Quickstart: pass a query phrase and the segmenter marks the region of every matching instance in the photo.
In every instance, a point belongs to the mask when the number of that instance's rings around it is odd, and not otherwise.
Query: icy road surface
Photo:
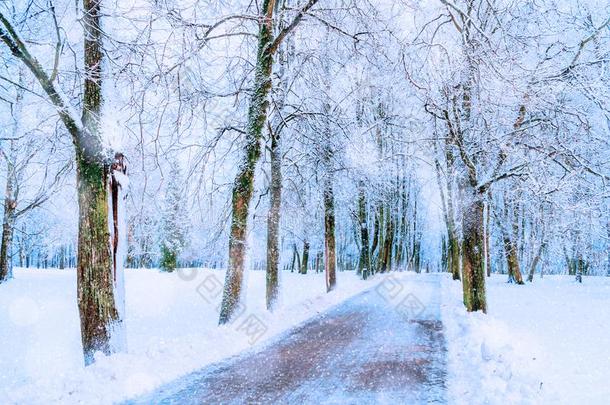
[[[264,347],[249,351],[186,376],[145,397],[129,402],[135,404],[388,404],[446,403],[446,352],[440,313],[440,283],[437,277],[414,278],[399,274],[388,276],[376,287],[352,298],[280,336]]]

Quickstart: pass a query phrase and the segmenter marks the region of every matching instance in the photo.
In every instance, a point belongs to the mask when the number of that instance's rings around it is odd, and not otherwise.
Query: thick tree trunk
[[[270,206],[268,214],[267,227],[267,262],[266,285],[266,304],[268,310],[272,310],[278,295],[278,288],[279,282],[278,278],[279,252],[278,242],[279,238],[279,228],[282,185],[281,160],[281,152],[279,146],[279,132],[271,134],[271,173],[270,196]]]
[[[88,162],[79,155],[77,170],[79,210],[78,258],[77,267],[78,304],[81,322],[81,332],[85,364],[93,363],[95,351],[109,354],[123,350],[125,345],[123,326],[124,297],[123,292],[123,252],[120,251],[123,237],[122,214],[119,212],[122,208],[119,182],[109,173],[112,169],[107,166]],[[125,172],[121,160],[120,166],[112,165],[117,171]]]
[[[110,241],[108,195],[107,182],[108,172],[107,168],[93,163],[89,163],[79,158],[77,174],[78,183],[79,219],[78,256],[77,273],[78,299],[81,324],[82,345],[86,364],[92,364],[94,353],[98,351],[108,354],[113,352],[111,345],[112,329],[122,322],[115,302],[114,291],[114,276]]]
[[[79,220],[77,273],[78,302],[81,324],[81,333],[85,364],[93,363],[95,352],[100,351],[109,354],[123,350],[125,346],[123,324],[124,299],[123,286],[123,253],[119,244],[123,237],[122,215],[119,211],[122,207],[119,181],[111,173],[125,172],[122,155],[116,154],[114,164],[105,163],[103,147],[101,143],[99,123],[102,102],[101,75],[103,61],[102,44],[102,32],[100,28],[101,0],[83,0],[85,35],[84,57],[86,73],[84,91],[82,120],[84,127],[81,133],[76,137],[77,181],[78,186]]]
[[[323,195],[324,203],[325,231],[325,275],[327,291],[328,293],[336,287],[336,252],[335,229],[334,191],[333,190],[333,178],[332,173],[327,173],[325,177],[324,191]]]
[[[463,231],[462,254],[462,277],[463,285],[464,303],[468,311],[481,311],[486,312],[485,279],[483,249],[483,234],[484,206],[482,196],[472,187],[468,192],[464,193],[467,200],[462,213],[462,227]]]
[[[358,272],[365,281],[368,277],[370,272],[369,240],[367,217],[367,209],[365,189],[363,180],[361,181],[359,187],[359,206],[358,217],[360,228],[360,235],[361,247]]]
[[[245,153],[243,160],[239,167],[233,187],[232,198],[232,219],[229,243],[229,266],[226,275],[219,320],[219,324],[226,324],[234,313],[239,304],[243,281],[244,264],[246,252],[246,237],[249,208],[253,191],[255,169],[260,157],[260,142],[267,117],[269,103],[268,98],[272,85],[271,76],[273,64],[273,56],[270,48],[273,41],[273,13],[275,0],[264,0],[262,9],[263,13],[258,36],[258,50],[253,93],[249,105]]]

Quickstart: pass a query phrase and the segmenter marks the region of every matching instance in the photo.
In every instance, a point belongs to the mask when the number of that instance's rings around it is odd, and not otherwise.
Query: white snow
[[[224,271],[216,270],[181,271],[169,275],[153,270],[126,270],[126,317],[128,352],[108,357],[100,356],[92,367],[83,368],[76,297],[76,279],[74,270],[33,270],[15,269],[15,280],[0,286],[0,404],[102,403],[109,404],[142,394],[187,373],[256,345],[264,345],[269,339],[365,289],[375,287],[383,278],[361,281],[352,272],[338,273],[338,290],[326,295],[324,274],[303,275],[281,272],[282,294],[277,311],[271,314],[264,309],[264,271],[249,272],[246,302],[238,318],[231,325],[216,326]],[[461,301],[461,284],[444,275],[443,279],[441,312],[448,352],[448,399],[451,404],[604,404],[610,396],[610,384],[606,383],[610,365],[610,336],[607,332],[607,323],[610,319],[610,278],[585,277],[583,284],[575,284],[572,277],[548,276],[523,286],[508,285],[504,276],[493,276],[488,281],[489,314],[466,314]],[[409,273],[412,282],[426,276]]]
[[[452,403],[467,404],[531,404],[606,404],[610,395],[610,385],[606,382],[610,369],[610,336],[607,325],[610,320],[610,279],[599,277],[585,277],[583,284],[576,284],[573,277],[561,276],[547,276],[543,279],[535,278],[534,283],[521,286],[506,283],[506,276],[496,275],[487,280],[488,316],[480,313],[467,314],[460,304],[462,291],[461,284],[446,278],[443,282],[443,307],[442,312],[449,352],[449,395]]]
[[[277,310],[271,315],[264,308],[264,271],[249,272],[247,300],[242,313],[232,324],[218,328],[219,287],[224,279],[224,271],[205,270],[185,271],[169,274],[151,270],[126,270],[126,326],[129,351],[109,357],[99,356],[95,364],[85,369],[83,365],[76,295],[76,275],[74,270],[35,270],[15,269],[15,280],[0,286],[0,404],[40,404],[61,403],[108,404],[136,396],[203,366],[264,342],[268,339],[359,292],[376,285],[376,279],[365,282],[358,279],[353,272],[338,273],[338,289],[326,295],[324,274],[303,275],[282,272],[282,294]],[[258,321],[260,327],[257,334],[247,327]]]

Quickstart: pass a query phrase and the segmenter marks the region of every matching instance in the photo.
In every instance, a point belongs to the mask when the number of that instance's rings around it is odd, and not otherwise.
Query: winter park
[[[610,398],[610,1],[599,0],[0,0],[0,188],[4,189],[0,246],[0,404],[567,404],[608,404]]]

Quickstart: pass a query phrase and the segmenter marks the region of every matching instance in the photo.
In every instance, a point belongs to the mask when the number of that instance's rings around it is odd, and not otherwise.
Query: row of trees
[[[76,256],[82,337],[86,364],[97,350],[110,353],[122,349],[122,257],[132,267],[227,266],[219,323],[228,323],[239,303],[246,267],[263,267],[267,273],[267,307],[272,311],[280,290],[280,268],[305,273],[312,268],[325,271],[327,292],[337,287],[336,270],[353,270],[364,278],[391,270],[446,271],[462,282],[467,310],[486,311],[485,274],[502,271],[518,284],[533,278],[535,271],[603,274],[610,265],[608,62],[610,11],[594,3],[557,7],[551,0],[518,4],[473,0],[375,4],[365,1],[267,0],[251,3],[237,0],[215,4],[188,1],[152,2],[136,6],[112,0],[85,0],[81,3],[20,1],[0,7],[2,106],[4,113],[2,146],[7,178],[0,266],[6,280],[11,264],[69,267]],[[78,200],[78,220],[64,208],[72,206]],[[81,23],[84,36],[66,35]],[[127,161],[132,182],[125,196]],[[76,169],[76,185],[69,173]]]

